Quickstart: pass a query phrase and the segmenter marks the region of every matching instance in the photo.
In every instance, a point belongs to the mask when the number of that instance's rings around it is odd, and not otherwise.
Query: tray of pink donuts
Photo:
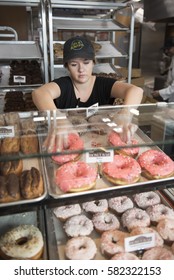
[[[131,196],[121,196],[105,199],[93,200],[80,203],[70,204],[53,208],[47,208],[46,211],[47,226],[49,231],[48,240],[48,250],[50,259],[62,259],[79,260],[84,259],[88,260],[92,259],[99,260],[105,259],[126,260],[130,259],[133,260],[174,260],[174,210],[164,197],[157,191],[149,191],[137,193]],[[133,248],[130,245],[134,244]]]
[[[82,134],[76,134],[70,133],[68,136],[68,143],[67,147],[62,149],[62,153],[45,158],[46,173],[48,184],[48,191],[49,195],[56,199],[75,196],[80,193],[87,194],[102,192],[117,188],[125,189],[133,186],[137,187],[143,185],[144,187],[152,183],[165,182],[174,177],[174,161],[156,146],[152,146],[152,142],[150,138],[143,133],[140,129],[138,129],[132,140],[132,142],[129,146],[122,141],[118,133],[113,129],[109,129],[106,134],[100,134],[90,130]],[[107,153],[110,156],[106,157]]]

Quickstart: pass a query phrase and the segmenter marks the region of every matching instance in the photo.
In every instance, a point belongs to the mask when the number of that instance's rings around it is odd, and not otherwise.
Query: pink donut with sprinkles
[[[142,169],[143,175],[149,179],[160,179],[169,177],[173,175],[174,175],[174,161],[168,156],[163,152],[156,150],[151,149],[144,152],[139,156],[138,161]]]

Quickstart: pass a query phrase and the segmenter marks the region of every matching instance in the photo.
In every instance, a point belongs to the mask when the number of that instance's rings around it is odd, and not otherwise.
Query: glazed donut
[[[133,253],[125,252],[120,252],[122,253],[118,253],[114,255],[111,259],[112,260],[139,260],[139,258],[135,255]]]
[[[91,220],[84,215],[80,214],[82,215],[71,216],[73,217],[68,218],[64,225],[64,229],[67,236],[72,237],[85,236],[90,235],[93,230],[93,224]]]
[[[75,153],[74,154],[73,151],[83,150],[84,148],[84,143],[80,136],[74,133],[69,133],[71,134],[68,134],[67,144],[67,148],[63,147],[61,155],[58,155],[52,156],[52,159],[56,164],[61,165],[68,162],[73,161],[75,161],[79,159],[80,155],[81,154],[77,152]],[[65,154],[66,152],[72,152],[72,153]],[[53,152],[57,151],[54,148]],[[64,155],[63,152],[64,152],[65,152]]]
[[[85,236],[79,236],[81,237],[76,237],[69,239],[65,246],[65,254],[68,259],[73,260],[89,260],[94,259],[95,256],[97,251],[96,245],[94,241],[89,237]]]
[[[43,247],[44,245],[43,238],[42,234],[38,228],[33,225],[20,225],[10,230],[0,237],[0,254],[3,259],[30,259],[35,260],[40,258],[43,252]]]
[[[171,251],[170,252],[167,248],[163,247],[154,247],[150,249],[146,251],[145,251],[142,257],[142,260],[173,260],[174,258],[174,257]]]
[[[130,157],[121,155],[114,155],[114,159],[113,162],[106,162],[101,164],[101,169],[102,173],[106,179],[110,182],[115,183],[113,184],[120,185],[129,184],[137,182],[140,178],[141,173],[141,169],[137,161],[134,159]]]
[[[81,214],[81,208],[79,204],[71,204],[73,205],[68,205],[57,207],[53,209],[53,212],[58,219],[62,221],[66,221],[69,217],[73,217],[72,216]]]
[[[174,219],[174,210],[163,204],[155,204],[157,205],[149,206],[146,210],[147,214],[149,215],[150,219],[153,224],[156,224],[161,220],[165,218],[167,218]]]
[[[104,256],[105,255],[110,258],[111,257],[117,253],[124,252],[124,238],[128,237],[130,235],[127,233],[122,231],[116,230],[109,230],[104,232],[103,232],[101,236],[100,243],[101,241],[100,246],[101,252]]]
[[[64,192],[78,192],[91,189],[95,186],[97,177],[97,168],[95,168],[88,164],[87,163],[78,161],[79,162],[70,162],[63,165],[56,170],[55,181],[56,185]]]
[[[161,201],[160,197],[156,192],[150,191],[148,192],[138,193],[133,196],[134,201],[136,202],[137,206],[143,209],[145,209],[149,206],[156,205],[154,204],[159,204]]]
[[[171,158],[161,151],[150,149],[141,154],[138,158],[138,161],[142,169],[142,174],[149,179],[158,179],[167,178],[173,175],[174,173],[174,162],[170,159]]]
[[[121,197],[116,197],[108,199],[108,204],[109,208],[117,214],[119,215],[126,211],[127,210],[133,208],[134,206],[132,201],[129,197],[125,196],[119,196]]]
[[[102,199],[100,200],[96,200],[88,202],[86,202],[82,203],[82,208],[86,211],[84,212],[88,212],[94,214],[100,212],[104,212],[108,210],[108,203],[106,199]]]
[[[130,233],[130,236],[142,235],[148,233],[154,233],[155,235],[155,246],[163,246],[164,242],[162,238],[156,230],[152,228],[148,227],[138,227],[134,228]]]
[[[158,224],[157,225],[157,230],[158,232],[161,236],[167,243],[171,243],[174,242],[174,216],[173,219],[169,218],[167,218],[160,220]]]
[[[119,134],[113,130],[112,130],[108,136],[108,140],[109,144],[110,144],[114,147],[124,146],[128,145],[126,143],[122,141]],[[123,155],[130,156],[135,158],[138,155],[139,151],[139,147],[133,147],[129,148],[122,148],[117,150],[116,148],[115,153],[121,154]],[[131,142],[132,145],[137,145],[138,143],[138,141],[134,139],[132,139]]]
[[[97,232],[102,233],[105,231],[110,230],[114,230],[119,228],[120,227],[120,223],[116,216],[113,214],[108,212],[104,212],[102,213],[98,213],[94,214],[92,220],[94,227]]]
[[[126,227],[128,230],[129,231],[133,230],[136,227],[148,227],[150,224],[150,218],[146,211],[138,208],[133,208],[128,210],[122,214],[121,219],[123,227]]]

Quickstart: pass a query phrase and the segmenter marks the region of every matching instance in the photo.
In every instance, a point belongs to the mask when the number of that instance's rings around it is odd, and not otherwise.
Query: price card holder
[[[137,235],[125,238],[124,241],[125,251],[128,252],[136,251],[145,249],[150,248],[155,246],[155,233],[147,233],[145,234]]]
[[[114,155],[114,151],[112,150],[104,150],[106,151],[100,150],[102,151],[91,151],[86,153],[86,162],[89,163],[95,163],[99,162],[97,163],[108,162],[113,162]]]

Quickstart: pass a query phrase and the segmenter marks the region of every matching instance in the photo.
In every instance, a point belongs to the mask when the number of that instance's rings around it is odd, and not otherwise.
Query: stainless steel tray
[[[39,228],[42,233],[44,241],[44,250],[42,258],[43,260],[47,260],[48,258],[47,252],[46,235],[44,221],[44,217],[42,211],[41,211],[37,210],[39,211],[22,212],[24,213],[13,214],[2,216],[0,216],[0,236],[4,234],[9,230],[17,226],[25,224],[33,225]]]
[[[54,259],[58,259],[62,260],[66,259],[64,251],[65,251],[65,246],[68,240],[68,238],[63,228],[64,222],[62,222],[54,215],[53,210],[54,209],[46,209],[46,219],[47,223],[46,225],[49,232],[47,236],[48,250],[49,259],[54,260]],[[106,258],[101,254],[100,249],[100,237],[101,235],[95,231],[95,228],[89,236],[90,237],[95,241],[97,249],[97,253],[94,259],[97,260],[105,260]],[[161,203],[162,203],[171,208],[172,208],[165,199],[159,192],[156,192],[160,195],[161,199]],[[86,215],[90,220],[93,216],[89,214],[82,210],[82,214]],[[127,232],[127,230],[126,229],[122,227],[121,222],[120,223],[120,230]],[[120,222],[120,217],[122,217],[116,215]],[[169,246],[163,245],[167,248]]]
[[[20,59],[42,59],[42,56],[41,49],[38,43],[34,41],[1,41],[0,44],[0,60]]]

